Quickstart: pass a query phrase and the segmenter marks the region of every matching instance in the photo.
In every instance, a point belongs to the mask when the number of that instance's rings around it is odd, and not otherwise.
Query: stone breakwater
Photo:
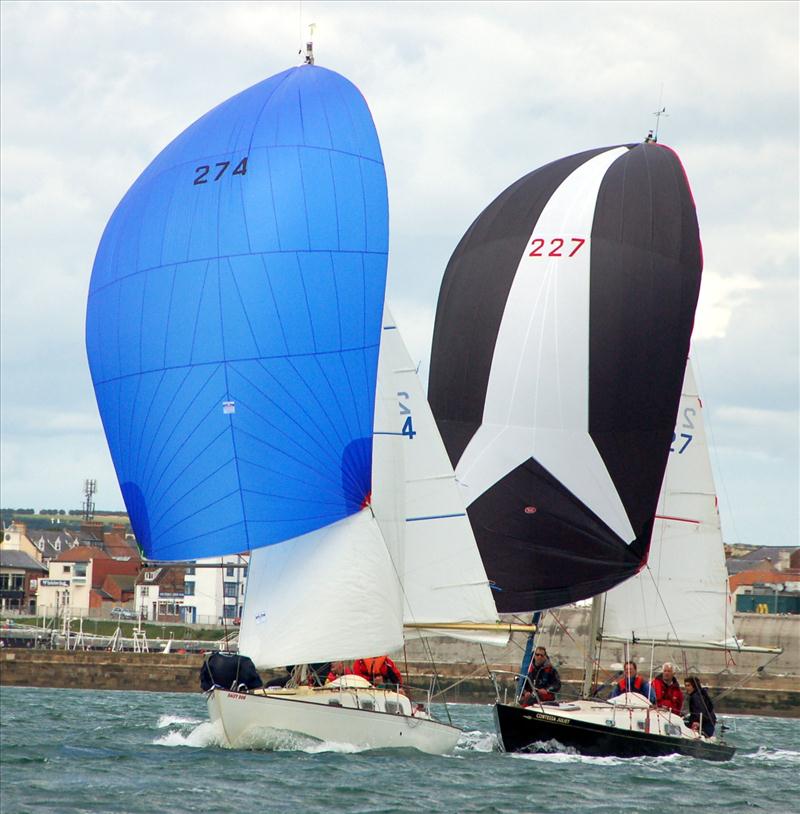
[[[717,698],[719,712],[800,717],[800,616],[772,617],[743,613],[736,618],[738,635],[749,645],[783,647],[784,651],[777,659],[763,654],[730,654],[702,651],[681,651],[679,647],[653,649],[641,643],[631,649],[643,675],[649,674],[651,661],[656,672],[664,660],[674,661],[681,673],[688,671],[699,675]],[[169,692],[198,692],[199,672],[203,658],[201,654],[44,650],[13,647],[0,650],[0,684],[26,686]],[[413,687],[428,687],[431,671],[427,648],[432,652],[440,679],[439,687],[445,690],[448,701],[488,703],[495,698],[495,688],[489,670],[517,672],[525,637],[517,634],[505,648],[483,648],[450,639],[431,639],[427,645],[411,641],[404,651],[392,655]],[[564,681],[563,697],[576,696],[580,685],[589,614],[586,608],[566,608],[546,616],[538,642],[545,644]],[[600,664],[606,677],[613,676],[625,657],[623,645],[604,645]],[[500,697],[513,697],[514,676],[499,674],[496,679]]]
[[[0,684],[9,685],[58,688],[168,692],[198,692],[202,655],[89,651],[83,652],[10,648],[0,652]],[[773,676],[758,674],[719,700],[717,707],[719,712],[800,717],[800,684],[796,676]],[[473,663],[439,664],[440,688],[445,690],[448,701],[466,703],[489,703],[495,699],[495,687],[485,665]],[[430,670],[427,663],[399,661],[407,675],[408,684],[419,689],[420,698],[430,679]],[[577,695],[581,679],[580,670],[561,668],[564,697]],[[730,673],[723,681],[717,676],[702,676],[716,697],[736,684],[738,678]],[[496,678],[501,700],[513,697],[513,678],[501,675]]]

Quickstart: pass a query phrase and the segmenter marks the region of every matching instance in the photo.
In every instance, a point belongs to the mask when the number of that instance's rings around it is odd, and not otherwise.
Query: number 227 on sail
[[[573,257],[583,246],[586,242],[586,238],[573,237],[569,238],[555,237],[550,239],[540,238],[534,238],[531,242],[531,250],[528,255],[530,257]]]

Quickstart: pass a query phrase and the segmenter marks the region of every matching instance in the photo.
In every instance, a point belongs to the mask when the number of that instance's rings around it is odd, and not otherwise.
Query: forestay
[[[719,511],[702,414],[703,404],[698,394],[691,363],[687,362],[683,390],[663,485],[646,569],[606,594],[602,635],[639,640],[670,640],[685,644],[703,643],[736,645]]]

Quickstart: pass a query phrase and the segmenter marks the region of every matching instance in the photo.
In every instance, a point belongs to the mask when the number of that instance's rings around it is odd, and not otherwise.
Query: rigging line
[[[778,658],[783,652],[774,655],[768,660],[743,678],[733,686],[726,689],[719,695],[715,696],[718,701],[741,687],[745,682],[758,673],[760,673],[772,662]]]
[[[480,667],[472,673],[457,680],[433,695],[432,698],[442,695],[463,683],[477,676],[482,669]],[[484,661],[486,664],[485,653],[484,655]],[[481,644],[481,650],[483,653],[483,648]],[[486,665],[488,669],[488,663]]]
[[[402,607],[408,607],[412,620],[415,624],[419,624],[416,619],[412,606],[406,593],[404,584],[397,567],[392,552],[386,542],[384,535],[380,531],[380,535],[396,578],[404,601]],[[425,636],[421,634],[420,639],[434,672],[434,682],[441,688],[437,667],[430,644]],[[452,721],[447,704],[445,699],[444,705],[449,723],[452,725]],[[444,694],[441,690],[437,695]],[[405,646],[405,636],[404,638],[404,648]]]
[[[727,514],[733,527],[734,539],[741,544],[741,539],[733,510],[733,505],[728,494],[724,473],[715,443],[710,408],[705,416],[701,416],[707,429],[708,439],[706,447],[709,454],[713,453],[717,471],[727,507]],[[699,373],[699,365],[695,347],[691,356],[695,376],[697,393],[695,395],[700,401],[702,410],[702,401],[699,395],[702,389],[699,383],[702,377]],[[717,506],[718,515],[719,510]]]

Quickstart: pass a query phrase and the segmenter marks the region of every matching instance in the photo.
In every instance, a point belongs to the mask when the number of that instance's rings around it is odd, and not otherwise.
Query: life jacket
[[[663,676],[659,675],[653,680],[653,688],[656,694],[657,702],[658,706],[663,708],[672,710],[676,714],[680,714],[683,702],[683,694],[677,681],[673,678],[672,682],[668,684],[664,681]]]
[[[370,678],[382,677],[385,675],[385,671],[387,658],[386,656],[362,659]]]
[[[392,683],[402,684],[402,677],[399,670],[391,659],[387,656],[382,656],[371,658],[359,659],[354,662],[353,667],[353,672],[365,678],[373,683],[377,680],[383,681],[387,679]]]
[[[628,679],[624,676],[619,680],[618,685],[620,693],[633,692],[637,692],[643,695],[643,685],[644,681],[640,675],[636,675],[634,679],[630,684],[630,689],[628,688],[629,684]]]

